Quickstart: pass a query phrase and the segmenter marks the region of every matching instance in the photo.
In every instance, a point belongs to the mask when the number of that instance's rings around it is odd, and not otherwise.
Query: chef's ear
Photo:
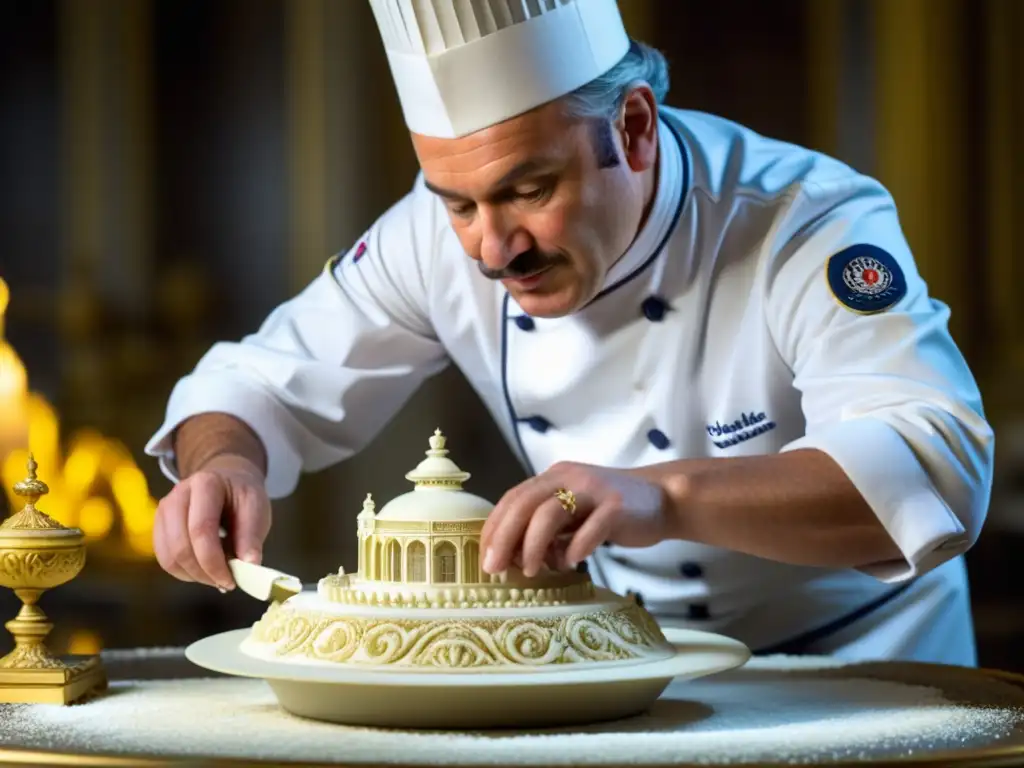
[[[621,138],[625,159],[630,168],[635,172],[645,171],[654,166],[657,158],[658,116],[657,102],[650,86],[644,82],[639,82],[628,89],[615,124]]]

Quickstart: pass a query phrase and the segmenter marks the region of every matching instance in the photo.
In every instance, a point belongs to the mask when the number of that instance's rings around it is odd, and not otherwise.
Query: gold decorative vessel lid
[[[82,531],[77,528],[68,528],[36,507],[38,500],[50,492],[48,486],[37,477],[38,465],[31,453],[27,463],[28,477],[13,486],[14,493],[26,500],[23,509],[8,517],[0,526],[0,540],[8,541],[16,539],[60,538],[65,543],[67,539],[84,537]]]

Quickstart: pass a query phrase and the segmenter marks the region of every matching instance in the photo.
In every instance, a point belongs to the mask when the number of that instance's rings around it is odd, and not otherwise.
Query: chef
[[[975,665],[976,656],[963,555],[980,534],[991,489],[993,439],[974,379],[947,331],[948,308],[930,296],[899,225],[894,201],[879,183],[823,155],[763,136],[722,118],[665,106],[668,71],[663,56],[627,36],[614,0],[564,0],[558,3],[425,1],[411,14],[402,0],[371,0],[421,172],[410,190],[302,292],[276,309],[253,336],[215,345],[172,391],[164,422],[147,447],[176,485],[159,506],[154,545],[161,566],[180,579],[232,588],[217,527],[228,528],[235,553],[257,562],[271,523],[269,500],[291,494],[301,475],[347,459],[365,446],[426,379],[454,363],[477,391],[530,476],[500,499],[483,533],[484,570],[588,567],[596,582],[641,601],[663,624],[727,633],[763,653],[827,654],[844,659],[908,659]]]

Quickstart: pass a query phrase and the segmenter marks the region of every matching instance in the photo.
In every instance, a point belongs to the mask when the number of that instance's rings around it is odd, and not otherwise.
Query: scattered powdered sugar
[[[268,685],[256,680],[225,678],[115,682],[106,696],[74,707],[0,706],[0,744],[29,748],[84,752],[329,762],[422,765],[516,765],[734,763],[772,760],[797,764],[842,759],[910,756],[966,747],[1024,745],[1024,691],[1009,683],[979,677],[977,671],[908,665],[900,681],[873,679],[885,672],[891,679],[892,665],[849,665],[756,659],[742,669],[698,681],[674,683],[646,715],[610,723],[530,732],[494,731],[473,733],[408,731],[341,726],[300,719],[280,710]]]

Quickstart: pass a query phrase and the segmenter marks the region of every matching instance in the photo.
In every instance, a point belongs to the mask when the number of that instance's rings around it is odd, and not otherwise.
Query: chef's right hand
[[[218,456],[206,463],[202,468],[178,483],[159,504],[154,527],[154,550],[161,567],[176,578],[229,590],[235,586],[227,561],[226,546],[244,561],[258,564],[261,560],[263,543],[271,527],[271,508],[261,469],[247,459],[235,456]],[[220,536],[221,526],[228,532],[223,541]]]

